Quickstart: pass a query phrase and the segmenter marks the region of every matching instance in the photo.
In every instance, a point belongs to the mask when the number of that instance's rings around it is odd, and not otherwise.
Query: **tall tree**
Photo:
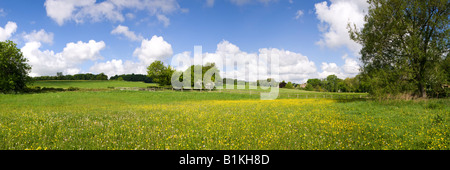
[[[25,91],[27,83],[31,81],[31,79],[28,75],[28,73],[31,69],[31,66],[26,63],[27,59],[23,55],[21,51],[16,46],[16,44],[8,40],[4,42],[0,42],[0,92],[5,93],[16,92],[14,93]]]
[[[159,84],[161,86],[171,85],[171,77],[175,70],[170,66],[166,67],[163,62],[159,61],[154,61],[147,69],[148,77],[150,77],[154,82]]]
[[[370,5],[368,14],[365,18],[366,23],[362,30],[357,30],[355,26],[350,31],[351,38],[362,45],[361,56],[361,60],[363,64],[362,72],[371,82],[371,93],[391,94],[404,93],[413,93],[420,97],[427,97],[426,89],[437,83],[441,84],[445,81],[445,77],[439,63],[445,60],[449,51],[449,13],[450,7],[449,0],[367,0]]]

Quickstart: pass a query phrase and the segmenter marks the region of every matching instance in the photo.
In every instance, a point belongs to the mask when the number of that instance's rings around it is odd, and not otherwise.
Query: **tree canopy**
[[[443,93],[442,85],[449,81],[445,69],[449,66],[441,63],[448,60],[449,44],[448,40],[449,36],[449,17],[450,4],[448,0],[368,0],[370,5],[368,14],[365,18],[366,23],[362,30],[350,29],[351,38],[362,45],[361,55],[362,67],[362,77],[371,84],[370,91],[374,96],[381,96],[403,94],[407,93],[420,97],[427,97],[427,94]]]
[[[176,71],[170,66],[166,67],[163,62],[159,61],[154,61],[149,67],[148,65],[147,71],[148,75],[147,76],[153,80],[153,82],[157,83],[161,86],[166,86],[171,85],[171,80],[172,74]]]
[[[29,78],[28,73],[31,69],[31,66],[27,64],[27,59],[23,55],[21,51],[16,46],[16,44],[11,41],[8,40],[0,43],[0,92],[5,93],[15,92],[16,93],[24,91],[26,88],[27,83],[31,81],[30,76]]]

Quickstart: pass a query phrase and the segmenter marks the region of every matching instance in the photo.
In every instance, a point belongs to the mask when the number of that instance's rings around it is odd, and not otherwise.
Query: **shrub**
[[[80,89],[76,87],[70,87],[66,90],[71,91],[78,91]]]

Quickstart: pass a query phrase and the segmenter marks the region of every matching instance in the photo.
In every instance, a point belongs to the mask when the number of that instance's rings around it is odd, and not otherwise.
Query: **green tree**
[[[339,90],[339,86],[338,86],[342,80],[340,79],[335,75],[330,75],[324,80],[326,80],[325,89],[330,92],[337,92]]]
[[[285,88],[290,89],[294,89],[294,87],[292,83],[293,82],[288,82],[285,87]]]
[[[435,88],[444,83],[446,78],[439,66],[447,57],[449,50],[449,17],[450,4],[448,0],[368,0],[370,5],[368,14],[365,18],[366,23],[362,30],[357,30],[355,26],[349,30],[351,38],[362,45],[361,55],[362,67],[362,74],[365,74],[370,82],[371,86],[370,92],[375,95],[384,96],[389,94],[393,95],[401,93],[412,93],[420,97],[427,97],[426,88]]]
[[[0,42],[0,92],[5,93],[16,92],[14,93],[23,92],[26,88],[26,86],[31,80],[27,73],[31,70],[31,66],[26,63],[27,59],[23,55],[21,51],[16,46],[16,44],[8,40],[4,42]]]
[[[314,87],[312,86],[313,85],[308,83],[305,87],[305,90],[308,91],[314,91]]]
[[[320,85],[321,87],[321,80],[319,79],[308,79],[307,84],[309,84],[315,89],[319,87]]]
[[[164,63],[160,61],[154,61],[147,69],[148,77],[150,77],[154,82],[159,84],[161,86],[171,85],[171,77],[175,70],[172,67],[168,66],[169,67],[164,66]]]

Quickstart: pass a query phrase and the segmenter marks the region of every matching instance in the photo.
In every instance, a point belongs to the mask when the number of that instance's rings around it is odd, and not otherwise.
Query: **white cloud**
[[[351,76],[356,76],[360,71],[360,67],[358,63],[355,59],[351,58],[348,57],[348,55],[344,55],[342,58],[346,61],[345,62],[344,66],[342,66],[343,71],[347,74]]]
[[[12,34],[16,32],[17,28],[17,24],[14,22],[8,21],[4,28],[0,27],[0,41],[4,41],[9,39],[12,35]]]
[[[138,57],[140,61],[148,65],[154,61],[157,60],[164,60],[172,56],[173,54],[172,46],[168,43],[161,37],[155,35],[149,40],[146,39],[142,40],[141,46],[136,49],[133,54],[133,55]]]
[[[60,25],[63,25],[65,21],[74,19],[73,18],[73,16],[76,9],[88,6],[95,4],[95,0],[45,0],[47,1],[43,4],[46,8],[47,16],[51,17],[54,20]]]
[[[297,82],[306,82],[307,79],[317,75],[317,70],[315,64],[306,57],[301,54],[285,50],[273,48],[262,48],[258,50],[258,53],[248,53],[240,50],[239,47],[225,40],[224,40],[217,45],[217,50],[213,53],[202,53],[202,64],[211,63],[216,63],[216,64],[221,72],[221,76],[225,78],[236,78],[241,80],[252,81],[269,78],[269,70],[267,66],[268,62],[266,57],[275,56],[279,56],[280,60],[279,74],[279,79]],[[189,60],[192,65],[193,58],[190,52],[184,52],[173,56],[172,65],[175,65],[177,70],[183,71],[190,66],[187,65],[178,65],[179,61]],[[223,64],[224,68],[220,68]]]
[[[132,30],[131,32],[127,26],[118,25],[116,28],[111,31],[111,34],[117,35],[121,34],[128,38],[129,40],[134,41],[142,41],[144,38],[140,35],[136,35]]]
[[[352,77],[356,76],[359,72],[359,68],[360,68],[358,63],[355,59],[351,58],[349,58],[347,54],[343,56],[342,59],[345,60],[345,64],[344,65],[340,67],[335,63],[327,63],[323,62],[321,67],[322,71],[322,72],[319,73],[319,78],[325,78],[330,75],[334,74],[335,75],[339,78],[343,79],[348,77]]]
[[[274,48],[261,48],[255,53],[242,52],[238,46],[228,41],[224,40],[217,44],[216,51],[211,53],[207,52],[201,52],[202,60],[201,64],[211,63],[215,63],[221,73],[221,77],[228,78],[236,78],[241,80],[252,81],[269,78],[269,69],[267,66],[269,60],[265,57],[275,56],[279,56],[279,80],[284,80],[302,84],[311,78],[325,78],[329,75],[334,74],[341,78],[351,77],[357,75],[359,67],[357,61],[345,55],[341,58],[346,61],[343,66],[339,66],[335,63],[322,63],[320,73],[314,62],[310,61],[308,57],[298,53],[286,50]],[[137,62],[114,59],[101,63],[97,63],[89,69],[97,74],[102,72],[110,76],[133,73],[140,74],[146,74],[146,67],[152,62],[156,60],[165,60],[173,54],[171,45],[164,40],[163,37],[154,36],[149,40],[142,40],[141,46],[135,50],[134,54],[139,59]],[[193,53],[188,51],[174,55],[170,63],[165,62],[180,71],[184,71],[194,63]],[[199,64],[197,60],[195,64]]]
[[[84,61],[88,60],[92,60],[92,61],[103,58],[100,54],[100,51],[105,48],[105,44],[103,41],[97,42],[93,40],[91,40],[87,43],[86,43],[79,41],[77,43],[73,43],[73,42],[67,44],[62,53],[63,56],[70,61],[75,63]]]
[[[316,14],[321,23],[319,26],[319,29],[322,33],[322,38],[317,42],[320,46],[324,46],[330,48],[336,48],[344,46],[349,49],[357,55],[361,48],[361,45],[351,40],[349,36],[347,27],[350,22],[352,27],[355,23],[358,29],[360,29],[365,25],[364,17],[368,10],[369,4],[364,0],[331,0],[331,3],[329,5],[326,1],[319,3],[315,4]]]
[[[105,20],[107,20],[115,22],[123,22],[125,19],[121,12],[117,8],[113,3],[106,1],[104,1],[104,2],[92,4],[88,6],[86,6],[80,9],[74,16],[74,18],[75,22],[79,23],[83,23],[86,18],[90,19],[93,22],[99,22]]]
[[[304,14],[305,13],[301,10],[298,10],[296,13],[295,19],[300,19]]]
[[[105,48],[105,43],[102,41],[98,42],[91,40],[87,43],[85,43],[80,41],[76,43],[68,43],[61,53],[56,53],[50,50],[40,51],[41,43],[36,41],[28,42],[21,49],[24,56],[30,61],[28,62],[32,67],[30,75],[34,76],[53,75],[61,71],[65,74],[75,74],[80,72],[79,65],[86,61],[91,60],[96,60],[101,58],[100,51]]]
[[[44,43],[53,44],[53,42],[54,34],[50,32],[50,33],[47,32],[43,29],[42,29],[38,31],[34,30],[30,33],[27,34],[25,33],[22,34],[23,38],[28,42],[37,41],[35,42],[40,42]]]
[[[173,54],[172,47],[168,42],[164,41],[163,37],[158,36],[153,36],[150,40],[146,39],[143,39],[140,47],[136,48],[133,55],[138,57],[139,61],[135,62],[131,61],[124,61],[120,59],[112,59],[112,60],[100,63],[97,63],[90,68],[90,71],[96,73],[104,73],[109,76],[124,74],[129,74],[133,73],[138,74],[146,74],[147,67],[154,61],[157,60],[163,61],[168,58],[172,57]]]
[[[164,27],[168,27],[170,24],[170,19],[165,16],[166,15],[159,14],[158,13],[157,18],[159,22],[163,23]]]
[[[149,15],[154,16],[172,13],[179,10],[183,11],[176,0],[106,0],[98,3],[96,0],[46,0],[45,5],[47,15],[60,25],[63,25],[67,21],[74,21],[77,23],[82,23],[86,20],[94,22],[98,22],[106,20],[114,22],[123,22],[125,19],[123,12],[125,9],[133,11],[147,11]],[[129,18],[134,18],[134,13],[126,13],[125,15]]]
[[[109,76],[110,77],[115,75],[128,74],[134,73],[137,74],[147,74],[146,71],[148,65],[143,64],[145,63],[140,62],[124,61],[120,59],[111,59],[113,60],[102,63],[97,63],[93,65],[90,69],[91,72],[98,73],[103,73]]]

